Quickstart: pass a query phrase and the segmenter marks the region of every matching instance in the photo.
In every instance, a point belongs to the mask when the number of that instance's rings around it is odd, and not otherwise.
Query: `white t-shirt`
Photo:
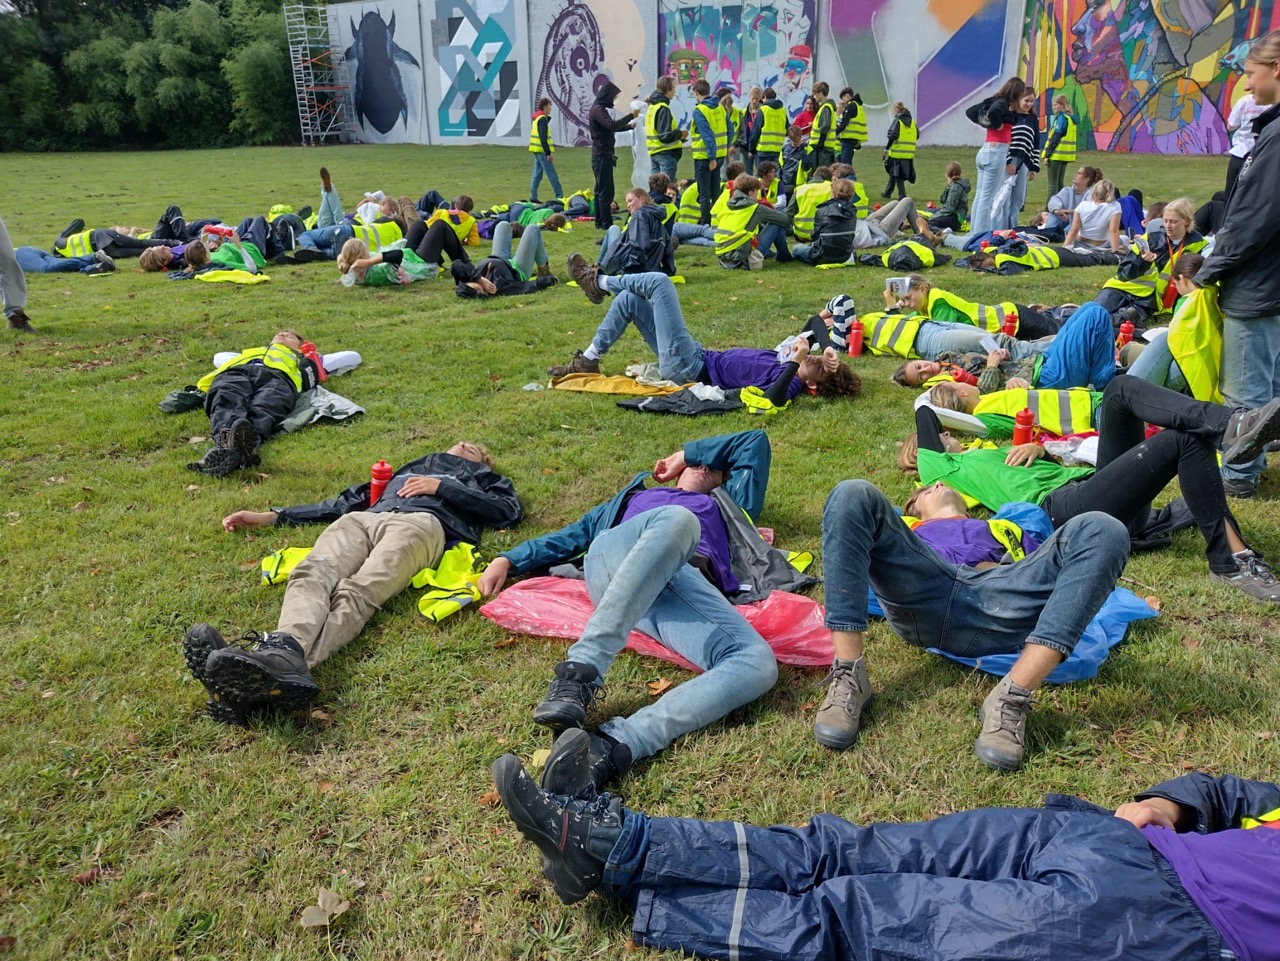
[[[1239,127],[1232,135],[1232,145],[1229,151],[1230,155],[1243,158],[1253,149],[1255,138],[1253,127],[1253,121],[1269,108],[1258,105],[1253,94],[1245,94],[1233,107],[1229,115],[1228,127]]]
[[[1122,213],[1118,201],[1100,204],[1091,200],[1084,200],[1076,207],[1076,213],[1080,216],[1081,224],[1080,238],[1097,243],[1109,243],[1109,226],[1111,217]]]

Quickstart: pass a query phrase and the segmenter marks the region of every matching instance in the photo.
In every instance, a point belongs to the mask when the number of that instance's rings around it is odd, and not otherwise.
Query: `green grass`
[[[571,288],[477,304],[458,300],[443,282],[387,291],[341,289],[329,265],[274,268],[269,286],[176,284],[128,268],[106,277],[34,276],[28,310],[41,335],[0,339],[0,890],[0,929],[19,958],[235,959],[626,958],[630,931],[624,912],[600,899],[566,910],[538,875],[536,855],[487,802],[489,762],[505,750],[528,757],[549,741],[529,716],[564,645],[508,636],[472,611],[435,627],[415,613],[413,590],[394,600],[357,641],[319,668],[319,714],[245,730],[215,725],[203,715],[204,692],[184,668],[179,643],[187,625],[209,620],[229,634],[274,626],[281,590],[257,587],[252,561],[279,546],[311,544],[320,527],[225,535],[217,521],[233,509],[314,502],[360,479],[380,456],[396,462],[470,438],[490,445],[527,505],[523,527],[485,540],[489,553],[569,521],[686,439],[757,425],[743,414],[689,421],[624,413],[607,397],[521,390],[586,343],[601,313]],[[868,640],[876,702],[858,747],[839,755],[815,745],[810,732],[821,673],[786,668],[771,694],[639,767],[621,788],[628,804],[658,814],[794,824],[821,810],[859,819],[913,819],[984,804],[1035,804],[1046,790],[1081,793],[1105,805],[1191,767],[1271,778],[1278,763],[1277,614],[1208,579],[1199,534],[1181,533],[1167,552],[1133,558],[1126,573],[1140,593],[1161,596],[1163,615],[1138,626],[1094,681],[1046,691],[1030,723],[1031,756],[1022,773],[1001,777],[972,757],[977,707],[991,680],[904,646],[881,623]],[[400,147],[0,157],[6,221],[15,242],[44,246],[75,215],[94,225],[152,222],[166,203],[179,202],[189,215],[236,218],[278,202],[315,203],[317,166],[327,164],[349,205],[365,190],[468,192],[482,205],[523,195],[529,158],[521,150]],[[185,471],[209,432],[201,412],[169,417],[155,407],[166,391],[196,381],[216,351],[259,344],[287,323],[327,349],[359,349],[365,364],[333,386],[368,408],[367,416],[271,441],[259,472],[219,482]],[[893,467],[894,443],[910,429],[910,395],[887,383],[892,361],[860,359],[866,393],[856,402],[807,401],[767,423],[775,455],[764,518],[784,546],[818,550],[820,507],[835,482],[860,475],[904,499],[911,486]],[[681,251],[684,308],[694,334],[711,347],[774,345],[832,294],[847,290],[864,308],[877,300],[887,271],[773,267],[753,275],[720,270],[706,252]],[[1188,193],[1201,202],[1220,184],[1223,160],[1099,155],[1081,159],[1154,200]],[[987,301],[1082,302],[1108,275],[1104,269],[1007,278],[977,277],[946,267],[933,273],[950,290]],[[625,655],[609,675],[608,710],[630,711],[646,700],[645,681],[681,674],[661,662]],[[1266,476],[1258,499],[1232,505],[1246,534],[1262,552],[1280,557],[1276,480]],[[322,885],[352,899],[329,941],[297,920]],[[922,150],[917,199],[937,197],[944,162],[958,155],[970,173],[972,151]],[[551,239],[554,265],[598,236],[585,224]],[[567,189],[589,182],[585,150],[558,155]],[[607,371],[647,352],[632,333],[609,358]],[[94,885],[73,880],[94,866],[106,871]]]

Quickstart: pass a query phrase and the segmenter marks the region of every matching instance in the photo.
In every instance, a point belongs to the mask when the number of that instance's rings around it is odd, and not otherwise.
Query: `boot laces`
[[[603,686],[598,686],[593,689],[588,683],[570,679],[564,679],[557,676],[552,679],[546,700],[581,701],[586,706],[603,699],[605,695]]]
[[[249,630],[243,634],[240,638],[227,646],[237,647],[246,651],[253,651],[261,648],[266,637],[265,633],[255,630]]]
[[[1261,555],[1252,552],[1246,557],[1238,560],[1238,565],[1241,573],[1258,581],[1268,586],[1273,586],[1278,582],[1274,572],[1264,560]]]
[[[837,706],[846,710],[851,710],[853,699],[859,690],[859,686],[854,668],[850,667],[833,668],[822,683],[828,687],[824,705]]]
[[[1032,695],[1023,696],[1006,691],[999,699],[995,711],[987,718],[987,726],[994,731],[1004,731],[1021,741],[1021,735],[1018,729],[1019,723],[1023,721],[1034,700]]]

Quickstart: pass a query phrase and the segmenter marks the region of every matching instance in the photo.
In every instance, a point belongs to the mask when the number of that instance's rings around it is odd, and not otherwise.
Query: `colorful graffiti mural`
[[[1240,80],[1244,54],[1253,40],[1280,25],[1280,12],[1273,3],[1238,0],[1028,0],[1023,52],[1029,82],[1035,85],[1047,105],[1055,95],[1066,94],[1081,125],[1082,146],[1116,152],[1222,154],[1230,147],[1225,118],[1244,91]]]
[[[476,138],[490,141],[521,136],[522,101],[527,93],[526,69],[520,66],[526,55],[517,37],[517,0],[482,0],[474,4],[465,0],[435,0],[432,16],[432,47],[437,62],[440,96],[435,106],[435,133],[443,139]]]
[[[677,95],[673,102],[673,113],[679,122],[686,125],[696,103],[690,86],[699,79],[706,79],[713,90],[724,86],[743,99],[753,86],[773,87],[793,115],[803,109],[804,98],[814,78],[812,73],[816,0],[778,0],[772,3],[707,3],[696,0],[660,0],[658,12],[658,51],[660,71],[677,77]]]

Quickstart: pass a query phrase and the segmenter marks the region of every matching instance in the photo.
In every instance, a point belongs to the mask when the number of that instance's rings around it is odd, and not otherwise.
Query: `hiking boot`
[[[554,667],[554,678],[550,683],[548,692],[540,704],[534,709],[533,718],[536,723],[559,730],[584,725],[587,707],[597,696],[599,674],[593,666],[575,661],[562,661]]]
[[[31,325],[28,317],[22,308],[17,308],[8,315],[7,322],[7,328],[16,331],[33,334],[37,333],[36,329]]]
[[[313,209],[311,205],[304,205],[295,212],[295,213],[298,218],[304,222],[314,213]]]
[[[628,746],[603,735],[588,732],[579,728],[572,728],[562,732],[555,742],[542,772],[541,788],[549,793],[569,797],[592,797],[622,777],[632,767],[632,752]]]
[[[311,676],[301,645],[290,635],[273,632],[259,638],[250,634],[245,637],[252,642],[247,648],[229,646],[213,651],[205,662],[206,685],[213,694],[243,709],[266,706],[294,709],[305,708],[320,691]]]
[[[323,191],[327,193],[331,190],[332,186],[330,174],[327,167],[322,166],[319,171],[322,184]]]
[[[293,251],[293,255],[296,261],[300,263],[308,263],[322,261],[326,261],[330,259],[327,254],[317,248],[299,247]]]
[[[604,293],[597,284],[598,266],[590,263],[577,252],[569,256],[567,265],[570,276],[579,286],[592,304],[601,304],[604,299]]]
[[[545,263],[543,264],[538,264],[536,268],[535,277],[553,277],[549,263]]]
[[[237,450],[219,446],[211,449],[198,461],[186,464],[187,469],[214,477],[226,477],[241,467],[243,463],[242,456]]]
[[[871,688],[864,659],[860,657],[853,661],[836,659],[828,676],[823,680],[829,689],[817,713],[814,728],[814,735],[819,744],[840,751],[851,746],[858,736],[861,716],[872,696]]]
[[[116,267],[114,258],[107,254],[104,250],[96,250],[93,255],[98,265],[102,267],[106,272],[114,271]]]
[[[553,366],[548,368],[549,375],[554,378],[559,378],[575,373],[583,373],[600,374],[599,361],[586,358],[581,350],[576,350],[570,364]]]
[[[183,644],[186,663],[193,676],[204,685],[208,693],[206,708],[210,718],[218,722],[244,726],[247,722],[245,712],[240,706],[224,699],[211,687],[206,669],[208,658],[215,651],[225,648],[227,644],[220,633],[212,625],[200,623],[187,630]]]
[[[1025,749],[1025,735],[1026,719],[1034,700],[1033,692],[1017,686],[1006,676],[992,690],[985,699],[979,713],[982,730],[975,742],[974,749],[979,759],[994,770],[1014,771],[1020,768]]]
[[[231,424],[226,442],[219,445],[231,448],[241,455],[241,466],[251,466],[261,463],[257,453],[260,442],[260,438],[256,431],[246,419],[240,419]]]
[[[1248,463],[1264,452],[1267,444],[1280,438],[1280,398],[1275,398],[1263,407],[1250,410],[1242,409],[1235,411],[1230,417],[1222,442],[1222,463],[1228,465],[1240,465]]]
[[[1257,492],[1257,479],[1243,479],[1223,478],[1223,486],[1224,492],[1227,496],[1238,499],[1251,499]]]
[[[1232,556],[1238,570],[1235,574],[1209,573],[1212,579],[1234,586],[1260,602],[1274,604],[1280,602],[1280,583],[1272,570],[1260,555],[1251,550]]]
[[[543,874],[550,881],[557,896],[566,904],[574,904],[583,899],[602,882],[605,862],[621,834],[623,813],[620,801],[604,793],[590,799],[566,798],[547,793],[536,785],[517,757],[507,754],[494,761],[491,771],[496,788],[504,808],[523,836],[537,846],[542,856]]]

